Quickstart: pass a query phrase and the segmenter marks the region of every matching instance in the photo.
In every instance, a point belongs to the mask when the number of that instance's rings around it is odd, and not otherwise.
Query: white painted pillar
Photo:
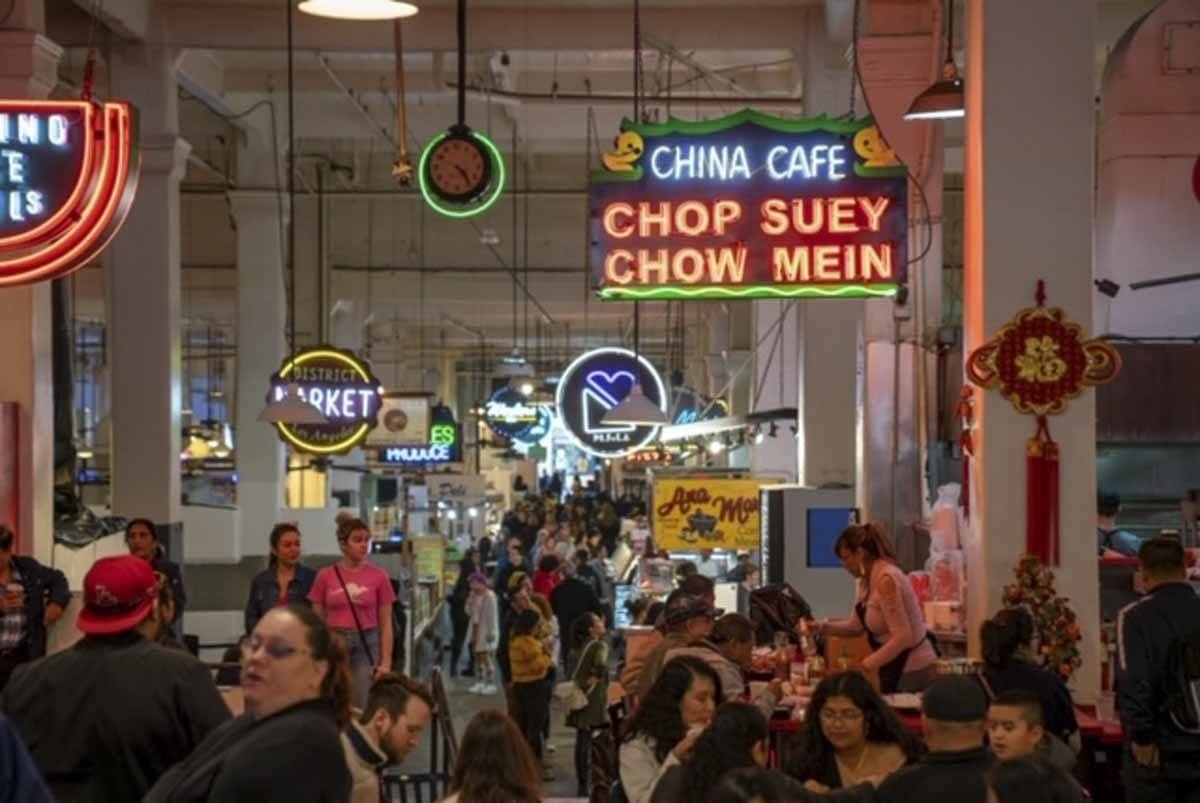
[[[53,550],[53,451],[54,431],[53,408],[51,283],[43,283],[0,290],[0,342],[5,344],[4,370],[0,372],[0,401],[11,401],[20,404],[19,437],[19,521],[3,522],[17,531],[20,552],[49,565]],[[45,26],[41,0],[17,0],[8,23],[12,29],[0,31],[0,98],[45,98],[55,86],[61,49],[38,32]]]
[[[1017,311],[1032,304],[1037,279],[1045,279],[1048,300],[1091,334],[1092,301],[1094,30],[1096,7],[1092,0],[969,0],[966,68],[965,335],[968,352],[992,337]],[[1013,566],[1025,550],[1026,442],[1036,428],[1033,417],[1021,415],[995,391],[977,391],[975,398],[975,489],[967,548],[969,634],[976,654],[979,623],[999,606],[1003,586],[1013,580]],[[1058,593],[1069,598],[1081,624],[1083,665],[1072,681],[1077,700],[1091,702],[1099,692],[1099,584],[1094,542],[1095,445],[1095,395],[1088,390],[1049,422],[1052,434],[1060,447],[1062,564],[1056,572]]]
[[[857,491],[859,503],[868,518],[891,523],[902,554],[910,554],[909,528],[925,516],[929,496],[925,476],[929,443],[935,429],[936,369],[936,332],[941,316],[942,249],[941,220],[943,172],[943,123],[906,121],[902,118],[913,99],[939,75],[945,52],[944,25],[939,3],[914,5],[907,3],[872,3],[864,17],[858,52],[865,99],[859,102],[858,116],[873,114],[882,133],[910,170],[908,259],[925,256],[909,266],[908,299],[901,307],[891,300],[875,299],[865,301],[861,363],[864,402],[858,435],[859,461]],[[924,197],[915,189],[914,183],[922,185]]]
[[[282,510],[285,473],[284,448],[274,426],[256,420],[266,404],[270,376],[278,369],[286,354],[287,297],[284,285],[280,214],[286,215],[286,202],[282,205],[274,193],[241,191],[230,193],[233,212],[237,225],[237,351],[236,450],[240,536],[222,547],[226,560],[239,560],[243,554],[264,554],[267,550],[267,536]]]
[[[112,60],[112,96],[129,100],[139,109],[142,164],[137,196],[125,225],[108,250],[108,302],[112,397],[112,509],[116,515],[148,517],[160,527],[160,538],[178,561],[180,545],[175,543],[180,525],[181,376],[180,355],[180,210],[179,185],[191,146],[178,136],[177,86],[172,51],[153,45],[129,45],[115,49]]]

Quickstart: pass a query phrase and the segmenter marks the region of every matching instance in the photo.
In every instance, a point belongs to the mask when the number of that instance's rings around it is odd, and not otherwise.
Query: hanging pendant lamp
[[[303,0],[299,5],[299,10],[311,15],[334,19],[368,21],[388,20],[409,17],[418,13],[418,7],[411,3],[398,0]]]
[[[962,118],[965,114],[965,99],[963,81],[959,73],[953,54],[953,0],[946,0],[948,22],[946,55],[941,78],[917,96],[904,116],[905,120],[944,119]]]

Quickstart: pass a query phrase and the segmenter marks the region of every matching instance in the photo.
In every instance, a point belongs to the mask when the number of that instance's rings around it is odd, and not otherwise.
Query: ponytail
[[[1028,611],[1020,608],[1009,608],[1000,611],[991,619],[985,621],[981,627],[981,653],[986,665],[993,668],[1002,666],[1011,661],[1022,646],[1031,642],[1034,634],[1033,618]]]
[[[840,556],[843,551],[853,552],[861,548],[874,559],[884,559],[895,562],[896,554],[891,542],[883,532],[882,526],[872,521],[861,525],[851,525],[844,530],[835,542],[834,549],[835,555]]]

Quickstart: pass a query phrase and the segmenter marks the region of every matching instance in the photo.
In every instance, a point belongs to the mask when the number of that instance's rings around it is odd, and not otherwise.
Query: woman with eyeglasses
[[[372,535],[366,523],[359,519],[348,518],[338,526],[337,538],[343,557],[339,562],[318,572],[308,597],[315,611],[344,639],[349,651],[349,663],[352,682],[352,702],[356,708],[364,708],[372,681],[391,672],[393,652],[392,606],[397,597],[386,572],[367,560]]]
[[[863,675],[856,671],[828,676],[818,685],[807,709],[804,744],[788,771],[811,790],[820,792],[850,787],[866,782],[875,784],[915,759],[919,753],[919,743],[904,727],[895,714]]]
[[[294,605],[271,610],[262,618],[247,641],[242,657],[246,713],[213,731],[188,758],[168,771],[146,796],[143,803],[242,803],[253,799],[257,803],[326,803],[349,800],[352,785],[339,738],[339,729],[349,721],[349,677],[344,646],[318,616],[308,607]]]

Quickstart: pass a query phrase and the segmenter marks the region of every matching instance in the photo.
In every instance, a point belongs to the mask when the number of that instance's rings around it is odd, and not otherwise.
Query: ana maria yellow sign
[[[653,490],[653,532],[656,546],[667,550],[704,549],[756,550],[760,545],[759,481],[754,479],[699,478],[661,478],[655,480]]]

